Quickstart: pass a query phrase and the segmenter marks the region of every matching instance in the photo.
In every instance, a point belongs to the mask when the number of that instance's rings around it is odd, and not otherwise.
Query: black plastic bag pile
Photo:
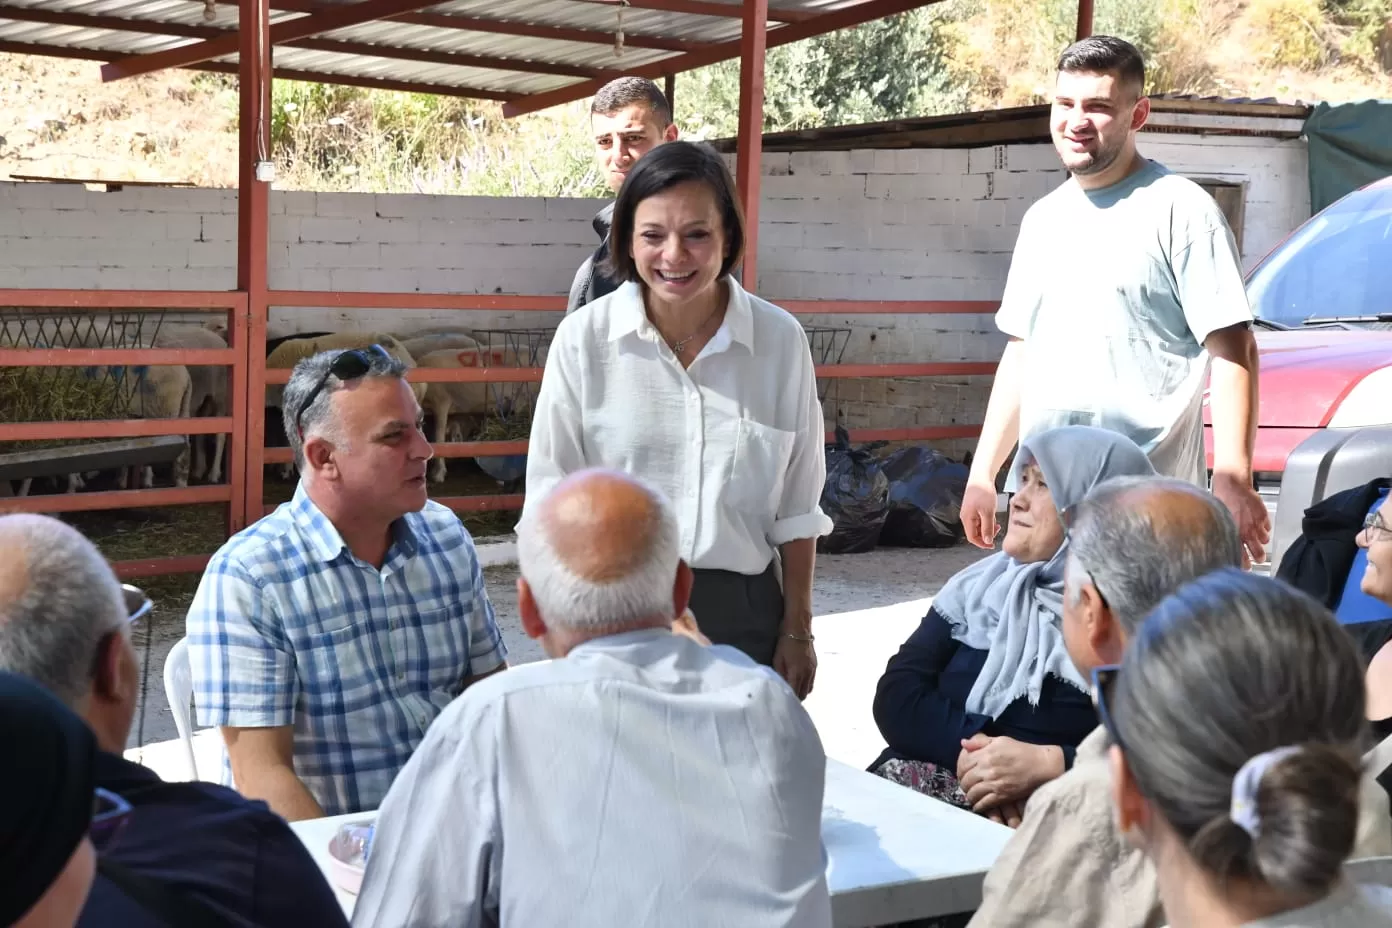
[[[902,448],[882,459],[874,453],[888,443],[878,442],[852,447],[847,430],[837,426],[835,443],[826,447],[826,478],[820,507],[833,520],[833,532],[818,539],[817,550],[824,553],[860,553],[873,550],[877,545],[908,547],[946,547],[958,544],[965,535],[959,519],[969,468],[932,449],[914,446]]]
[[[846,430],[838,425],[835,444],[826,446],[827,475],[821,500],[822,511],[833,520],[834,527],[831,533],[818,539],[817,550],[824,553],[858,553],[872,550],[878,544],[882,528],[889,514],[889,481],[874,453],[883,443],[852,447]]]
[[[932,449],[914,446],[900,449],[885,459],[881,466],[889,482],[889,511],[879,539],[881,545],[905,547],[946,547],[958,544],[966,537],[960,519],[960,511],[968,475],[967,467]]]

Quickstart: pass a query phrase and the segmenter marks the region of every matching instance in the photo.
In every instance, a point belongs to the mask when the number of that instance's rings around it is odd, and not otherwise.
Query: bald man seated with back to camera
[[[518,528],[519,604],[524,629],[553,659],[479,681],[442,712],[388,793],[379,816],[353,925],[404,928],[493,925],[629,925],[829,928],[831,919],[820,825],[826,760],[817,732],[793,691],[776,673],[728,646],[703,646],[685,634],[673,634],[674,619],[685,612],[693,572],[678,556],[679,532],[673,510],[657,491],[622,473],[585,469],[558,483]]]

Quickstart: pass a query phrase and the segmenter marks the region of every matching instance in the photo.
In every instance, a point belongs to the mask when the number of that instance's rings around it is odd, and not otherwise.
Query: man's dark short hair
[[[710,146],[679,140],[660,145],[642,157],[629,173],[618,194],[613,212],[610,233],[611,247],[601,270],[612,279],[623,281],[640,281],[637,267],[630,253],[636,209],[642,201],[683,183],[694,182],[704,184],[714,196],[720,215],[728,254],[721,265],[720,276],[725,276],[742,262],[745,243],[745,222],[733,178],[721,157]]]
[[[647,108],[663,129],[672,123],[673,116],[670,104],[662,91],[651,81],[643,78],[630,76],[616,79],[603,86],[594,96],[591,107],[591,115],[611,115],[631,105],[641,105]]]
[[[1145,81],[1145,66],[1143,56],[1135,46],[1125,40],[1111,36],[1097,35],[1076,42],[1063,51],[1058,62],[1057,72],[1079,73],[1114,74],[1139,97],[1143,94]]]

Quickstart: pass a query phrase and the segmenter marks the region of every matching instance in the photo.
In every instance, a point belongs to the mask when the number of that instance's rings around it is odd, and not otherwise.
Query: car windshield
[[[1392,217],[1392,185],[1386,184],[1352,193],[1306,223],[1250,273],[1246,286],[1253,313],[1259,318],[1290,326],[1299,326],[1311,317],[1326,318],[1368,317],[1392,312]]]

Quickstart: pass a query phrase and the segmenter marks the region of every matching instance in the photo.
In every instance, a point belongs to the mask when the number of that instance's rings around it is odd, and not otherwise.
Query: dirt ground
[[[948,549],[880,549],[867,554],[819,556],[814,587],[814,608],[820,665],[817,687],[808,703],[831,750],[839,732],[850,742],[845,752],[854,755],[873,749],[867,686],[871,689],[885,662],[923,614],[923,600],[934,595],[953,574],[982,555],[979,550],[964,545]],[[163,597],[152,587],[157,603],[152,619],[136,632],[137,651],[145,671],[143,699],[128,744],[132,748],[178,737],[163,689],[163,664],[169,649],[184,635],[184,613],[192,593],[191,581]],[[514,665],[542,659],[542,652],[521,630],[516,608],[516,568],[508,567],[485,570],[488,592]]]

